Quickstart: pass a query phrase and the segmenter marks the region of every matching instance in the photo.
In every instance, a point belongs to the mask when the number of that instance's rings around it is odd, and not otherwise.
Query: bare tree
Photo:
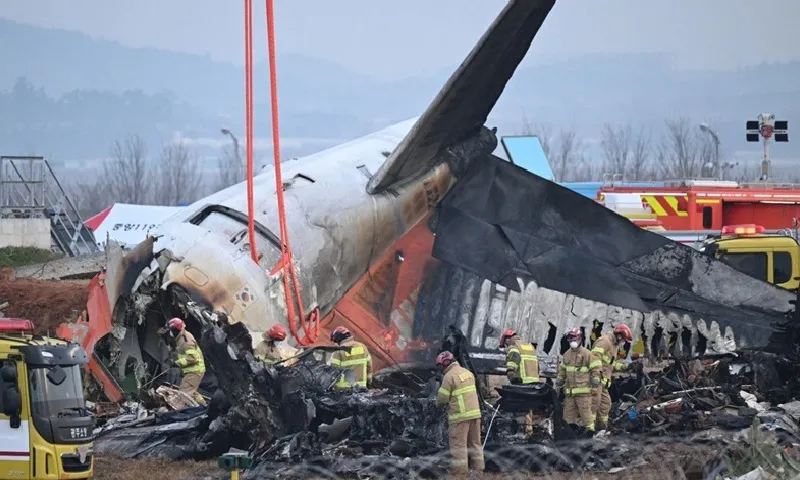
[[[218,157],[218,176],[216,180],[216,190],[221,190],[241,182],[245,180],[245,166],[237,147],[229,145],[223,148],[222,155]]]
[[[629,163],[630,177],[634,180],[641,180],[645,178],[650,170],[652,153],[652,144],[650,132],[645,132],[643,128],[640,128],[639,132],[636,134],[631,147],[631,156]]]
[[[623,175],[626,179],[637,180],[645,178],[651,154],[651,141],[649,133],[645,132],[643,128],[634,133],[633,129],[630,125],[622,126],[617,126],[605,124],[601,133],[601,147],[604,154],[603,169],[604,173],[617,174]]]
[[[632,142],[632,134],[630,125],[622,126],[616,126],[609,124],[605,124],[601,133],[601,147],[604,153],[603,168],[604,172],[614,175],[619,174],[628,175],[629,161],[631,156]]]
[[[666,120],[666,130],[663,138],[656,151],[656,161],[662,176],[676,178],[690,178],[702,175],[707,168],[713,161],[713,146],[710,140],[701,134],[699,129],[691,128],[692,124],[687,118],[681,117],[679,118]]]
[[[97,214],[113,202],[107,186],[104,181],[95,179],[87,181],[78,181],[67,183],[66,192],[75,207],[83,219],[85,220]]]
[[[538,138],[543,150],[544,154],[549,158],[552,151],[554,140],[552,130],[550,126],[545,124],[531,122],[523,112],[523,120],[522,134],[525,135],[534,136]]]
[[[574,130],[559,130],[557,145],[554,146],[552,155],[548,155],[554,171],[554,177],[557,182],[575,180],[580,170],[590,168],[585,166],[585,160],[582,154],[583,146]]]
[[[539,139],[542,149],[550,164],[556,181],[577,181],[592,180],[596,174],[594,166],[585,160],[583,153],[583,145],[574,130],[560,129],[556,135],[550,125],[530,122],[523,114],[523,123],[522,134],[535,136]]]
[[[111,197],[117,202],[137,204],[145,204],[149,201],[152,183],[152,173],[148,165],[146,155],[146,146],[144,140],[137,135],[130,135],[123,142],[115,141],[112,147],[111,159],[104,164],[104,171],[103,180],[107,186]]]
[[[203,176],[199,166],[199,161],[197,155],[189,149],[183,141],[165,144],[162,148],[158,165],[153,198],[158,205],[177,205],[182,202],[192,202],[202,195],[202,184]]]
[[[596,180],[598,177],[598,169],[596,165],[586,160],[584,157],[580,156],[574,163],[569,174],[565,180],[570,181],[583,182]]]

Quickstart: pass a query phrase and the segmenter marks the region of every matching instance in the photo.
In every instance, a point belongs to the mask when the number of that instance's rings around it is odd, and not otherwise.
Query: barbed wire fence
[[[741,430],[724,430],[717,428],[659,436],[630,434],[624,432],[565,442],[554,442],[541,430],[527,441],[520,435],[503,436],[500,440],[487,444],[484,453],[486,472],[476,478],[527,478],[531,477],[561,479],[690,479],[714,480],[738,477],[759,468],[777,479],[793,479],[800,476],[800,454],[797,450],[797,426],[763,425],[756,416],[751,427]],[[387,452],[365,454],[365,443],[344,441],[336,445],[327,445],[321,455],[278,462],[261,459],[253,470],[245,473],[245,478],[309,478],[332,479],[359,478],[405,479],[447,478],[450,461],[446,448],[431,454],[408,457]],[[388,450],[398,450],[393,444]]]

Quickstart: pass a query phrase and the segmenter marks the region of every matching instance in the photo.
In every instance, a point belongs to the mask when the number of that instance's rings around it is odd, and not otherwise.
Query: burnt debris
[[[256,461],[244,478],[306,478],[310,476],[356,478],[436,478],[444,475],[448,466],[446,414],[435,406],[435,391],[421,369],[414,371],[412,380],[399,381],[400,388],[393,388],[390,381],[404,378],[400,370],[384,376],[385,389],[330,392],[341,370],[324,364],[321,350],[308,349],[296,365],[286,368],[266,367],[252,358],[252,352],[231,347],[226,326],[206,325],[199,340],[219,380],[208,407],[195,407],[177,411],[146,413],[140,406],[129,405],[130,414],[117,417],[98,429],[94,451],[111,452],[129,458],[212,459],[234,448],[248,450]],[[800,402],[789,401],[797,396],[797,368],[790,358],[757,352],[674,361],[661,371],[636,369],[613,382],[610,430],[596,434],[562,423],[559,393],[546,383],[529,386],[504,385],[495,389],[496,395],[484,401],[483,433],[488,470],[500,472],[612,471],[646,463],[648,448],[679,438],[727,452],[732,458],[743,455],[734,445],[746,440],[753,429],[771,434],[770,441],[784,449],[800,443]],[[534,434],[526,438],[517,419],[527,411],[533,411],[536,419]],[[442,345],[456,350],[463,341],[456,328],[451,330]],[[731,471],[736,467],[728,461],[716,463]],[[469,353],[458,352],[465,364],[470,364]]]

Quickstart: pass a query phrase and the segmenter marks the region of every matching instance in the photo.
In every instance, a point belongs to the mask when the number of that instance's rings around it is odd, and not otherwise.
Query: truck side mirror
[[[14,429],[19,428],[21,424],[20,413],[21,415],[22,399],[17,383],[17,373],[16,368],[13,364],[5,363],[0,369],[0,379],[2,379],[2,396],[3,414],[10,417],[10,427]]]

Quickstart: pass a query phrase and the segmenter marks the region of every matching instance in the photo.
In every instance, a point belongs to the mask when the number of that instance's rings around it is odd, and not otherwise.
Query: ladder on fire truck
[[[85,225],[78,211],[67,195],[46,159],[39,156],[0,156],[0,218],[47,218],[50,223],[51,248],[72,257],[95,253],[99,250],[92,232]]]

